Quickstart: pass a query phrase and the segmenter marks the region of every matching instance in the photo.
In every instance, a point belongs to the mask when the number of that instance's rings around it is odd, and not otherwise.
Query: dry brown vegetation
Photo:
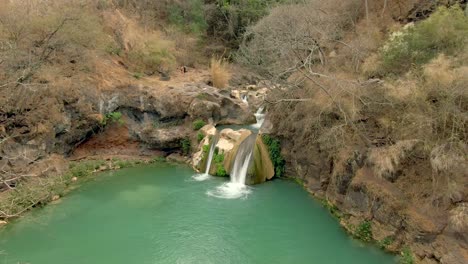
[[[229,66],[225,59],[221,58],[217,58],[213,57],[211,60],[210,66],[210,70],[212,82],[214,87],[221,88],[226,88],[228,84],[231,77]]]
[[[368,195],[369,199],[384,199],[387,206],[406,206],[412,210],[419,210],[440,225],[448,225],[461,235],[466,229],[466,203],[468,195],[468,129],[468,63],[468,18],[459,6],[431,8],[431,12],[422,14],[424,1],[387,1],[369,1],[368,13],[363,1],[310,1],[276,8],[266,17],[250,28],[239,53],[239,61],[282,85],[268,96],[270,119],[274,125],[272,133],[281,139],[285,147],[283,152],[291,162],[286,166],[290,173],[304,180],[316,194],[332,201],[349,213],[347,191]],[[350,186],[354,176],[367,180],[365,187],[357,184]],[[382,198],[387,191],[403,204],[395,205],[388,196]],[[401,21],[417,21],[406,28]],[[365,168],[357,174],[357,168]]]

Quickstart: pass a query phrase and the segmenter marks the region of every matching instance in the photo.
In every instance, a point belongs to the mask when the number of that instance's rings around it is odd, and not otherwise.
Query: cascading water
[[[256,124],[252,125],[252,128],[257,130],[261,128],[265,119],[264,107],[263,106],[259,108],[255,114],[256,120],[257,121]]]
[[[213,190],[209,190],[207,193],[208,195],[220,198],[229,199],[245,198],[251,191],[249,187],[245,185],[249,166],[251,163],[257,135],[258,135],[258,131],[262,126],[265,119],[264,107],[262,105],[255,114],[257,122],[251,126],[253,133],[242,141],[237,151],[232,169],[230,173],[230,182],[222,184]]]
[[[230,182],[225,183],[213,190],[207,192],[208,195],[220,198],[229,199],[245,198],[251,191],[249,187],[245,185],[247,173],[252,159],[257,134],[251,134],[240,144],[235,157],[234,163],[232,169],[230,173]]]
[[[216,146],[217,143],[219,138],[219,134],[217,130],[215,135],[216,136],[214,136],[211,144],[209,153],[206,166],[205,173],[201,174],[197,174],[191,177],[195,180],[198,181],[203,181],[209,179],[210,177],[209,173],[211,166],[212,161]]]

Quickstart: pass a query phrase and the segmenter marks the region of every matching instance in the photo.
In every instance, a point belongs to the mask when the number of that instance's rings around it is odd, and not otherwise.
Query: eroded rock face
[[[411,140],[400,140],[385,146],[375,145],[367,146],[349,141],[350,145],[341,146],[332,152],[319,142],[306,144],[313,141],[310,135],[306,135],[303,130],[292,121],[281,124],[279,121],[292,117],[282,113],[283,109],[277,109],[273,114],[282,118],[275,117],[274,125],[268,130],[272,135],[281,140],[282,154],[286,161],[286,174],[301,180],[306,188],[317,197],[327,200],[343,213],[340,222],[350,233],[356,232],[356,227],[366,221],[371,222],[372,236],[377,243],[387,240],[392,242],[385,248],[396,253],[409,246],[416,262],[414,263],[465,263],[468,258],[468,248],[466,231],[451,229],[452,214],[448,213],[446,205],[435,206],[431,203],[433,174],[429,160],[421,155],[415,155],[419,147],[418,142]]]

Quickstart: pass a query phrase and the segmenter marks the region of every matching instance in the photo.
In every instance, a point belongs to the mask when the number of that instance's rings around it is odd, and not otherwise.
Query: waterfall
[[[230,173],[230,182],[222,184],[223,185],[217,187],[213,190],[208,191],[207,194],[218,198],[230,199],[245,198],[251,191],[249,187],[245,185],[247,173],[252,160],[253,152],[256,140],[257,134],[251,134],[240,144],[235,157],[234,163],[232,169]]]
[[[210,148],[207,161],[205,172],[204,174],[197,174],[191,177],[195,180],[198,181],[202,181],[206,180],[210,178],[209,172],[211,167],[211,162],[212,164],[213,157],[217,143],[219,139],[219,134],[217,130],[216,133],[213,137]]]
[[[216,146],[217,143],[219,138],[219,134],[216,132],[215,136],[213,138],[210,149],[207,162],[205,173],[207,175],[209,175],[209,172],[210,170],[213,157]]]
[[[256,130],[260,129],[263,124],[263,123],[265,119],[264,107],[262,106],[261,106],[254,115],[255,115],[256,119],[256,124],[252,125],[252,128]]]
[[[231,183],[240,184],[245,185],[245,182],[248,168],[250,164],[254,146],[255,144],[256,134],[253,134],[248,137],[239,145],[234,162],[231,173],[230,172],[231,178]]]
[[[256,124],[251,126],[252,133],[239,144],[237,151],[235,154],[234,163],[230,172],[230,182],[221,185],[212,190],[207,191],[207,195],[219,198],[229,199],[246,198],[251,191],[250,187],[246,186],[246,180],[249,168],[252,162],[254,150],[259,129],[261,128],[265,119],[264,107],[262,105],[255,114],[257,122]]]

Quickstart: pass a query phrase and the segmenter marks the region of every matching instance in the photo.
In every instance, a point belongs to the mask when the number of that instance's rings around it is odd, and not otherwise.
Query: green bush
[[[354,235],[356,238],[361,240],[365,242],[371,242],[373,238],[371,226],[371,222],[367,221],[362,221],[355,230]]]
[[[278,177],[283,177],[285,173],[285,161],[281,154],[281,147],[280,142],[278,139],[274,139],[270,136],[265,134],[261,136],[264,143],[267,147],[270,155],[270,158],[272,162],[275,169],[275,176]]]
[[[206,122],[200,119],[196,120],[193,123],[193,128],[194,130],[198,130],[202,128],[202,127],[206,125]]]
[[[210,145],[203,145],[202,149],[203,151],[203,153],[208,154],[210,149]]]
[[[217,0],[214,8],[208,9],[206,17],[208,26],[207,29],[208,34],[222,39],[232,46],[233,48],[237,48],[243,34],[248,26],[252,25],[268,13],[270,7],[271,7],[278,3],[285,2],[284,0],[251,0],[247,1],[239,0]]]
[[[185,138],[180,141],[180,144],[183,154],[188,155],[190,153],[191,149],[191,144],[190,139],[186,138]]]
[[[135,74],[134,72],[132,76],[136,79],[138,80],[142,78],[143,78],[143,73],[139,72],[135,72]]]
[[[413,264],[415,263],[413,255],[409,247],[405,247],[402,251],[401,253],[401,257],[399,261],[400,264]]]
[[[101,122],[101,125],[105,126],[110,123],[113,123],[124,124],[124,122],[122,118],[122,113],[120,112],[113,112],[106,114]]]
[[[105,48],[105,50],[108,54],[113,55],[121,56],[123,52],[122,48],[120,48],[117,44],[113,43],[109,43]]]
[[[386,248],[394,242],[394,238],[392,236],[388,236],[386,237],[380,241],[378,242],[378,246],[382,249],[388,249]]]
[[[213,160],[216,167],[216,176],[223,177],[227,176],[227,173],[224,167],[224,165],[223,163],[225,158],[224,154],[219,154],[219,150],[217,149],[215,149]]]
[[[175,2],[167,7],[168,18],[168,22],[182,29],[183,31],[195,33],[201,33],[205,31],[207,27],[207,24],[205,20],[204,9],[204,5],[203,0],[192,0],[188,1]]]
[[[202,132],[198,132],[197,137],[197,141],[200,142],[204,139],[205,136],[204,135]]]
[[[382,65],[385,72],[397,74],[408,71],[412,66],[419,66],[428,62],[440,53],[451,55],[464,48],[468,39],[468,17],[464,13],[460,6],[456,5],[449,8],[441,7],[427,19],[415,24],[409,24],[400,31],[393,34],[390,38],[386,45],[382,48],[381,53]]]

